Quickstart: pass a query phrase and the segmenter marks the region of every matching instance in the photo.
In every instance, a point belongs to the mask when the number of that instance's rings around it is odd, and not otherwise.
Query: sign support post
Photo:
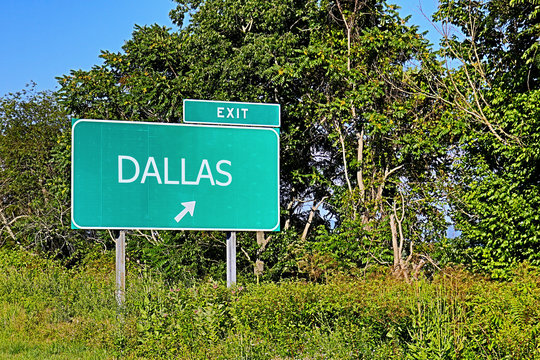
[[[227,287],[229,288],[236,283],[236,232],[227,232],[226,253],[227,278]]]
[[[116,240],[116,291],[115,295],[118,306],[121,307],[123,306],[125,299],[125,231],[121,230]]]

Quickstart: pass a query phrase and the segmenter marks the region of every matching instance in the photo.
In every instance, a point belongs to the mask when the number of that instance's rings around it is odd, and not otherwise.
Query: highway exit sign
[[[183,104],[184,123],[199,123],[216,124],[239,125],[257,126],[266,127],[280,127],[280,104],[257,103],[201,100],[184,99]]]
[[[279,229],[279,136],[275,129],[267,128],[151,123],[95,120],[74,120],[72,128],[72,224],[74,228],[91,229],[179,229],[183,230],[272,231]]]

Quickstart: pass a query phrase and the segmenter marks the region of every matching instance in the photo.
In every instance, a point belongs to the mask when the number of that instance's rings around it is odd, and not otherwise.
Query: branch
[[[362,202],[366,201],[365,200],[365,186],[363,176],[363,159],[364,137],[364,129],[362,128],[361,132],[356,134],[358,140],[357,159],[359,166],[357,173],[357,180],[360,191],[360,197]]]
[[[4,215],[3,209],[0,209],[0,214],[3,224],[4,222],[4,227],[1,229],[6,228],[8,233],[13,240],[14,241],[16,241],[16,238],[10,226],[18,217],[17,217],[10,222],[9,223]]]
[[[405,166],[402,164],[390,170],[386,169],[385,168],[385,173],[383,177],[382,181],[377,190],[376,200],[379,201],[382,199],[382,195],[385,185],[387,179],[390,175]]]
[[[307,237],[307,234],[311,225],[314,215],[315,212],[324,201],[327,197],[328,196],[324,196],[318,203],[311,208],[309,216],[302,235],[301,238],[302,241],[305,241]]]
[[[240,249],[244,254],[250,263],[253,263],[250,257],[246,251],[241,247],[240,248]]]
[[[424,254],[420,256],[432,264],[437,270],[441,270],[441,269],[429,255],[425,254]]]
[[[345,145],[344,138],[342,134],[340,126],[338,124],[334,124],[335,127],[339,135],[339,138],[342,149],[342,157],[344,168],[345,176],[348,187],[350,194],[353,192],[349,177],[347,165],[346,154],[346,150]]]

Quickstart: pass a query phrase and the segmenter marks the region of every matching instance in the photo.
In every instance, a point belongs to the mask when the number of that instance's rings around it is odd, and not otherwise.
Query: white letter
[[[155,161],[153,157],[149,157],[141,180],[141,183],[145,183],[146,177],[151,176],[152,176],[156,177],[158,184],[162,184],[161,180]],[[153,168],[154,172],[150,173],[148,172],[150,167],[151,165]]]
[[[227,118],[232,117],[230,118],[234,118],[234,113],[233,115],[234,108],[227,108],[228,113]]]
[[[246,119],[248,109],[246,108],[242,108],[244,109],[240,109],[243,111],[243,116],[244,114],[243,118]]]
[[[136,159],[130,156],[119,155],[118,158],[118,182],[121,183],[130,183],[136,180],[139,174],[139,165]],[[123,177],[123,173],[122,160],[128,160],[132,162],[135,166],[135,174],[132,178],[128,179],[124,179]]]
[[[224,175],[228,178],[227,182],[224,183],[216,180],[216,184],[220,186],[227,186],[231,184],[232,180],[232,176],[230,173],[223,170],[220,167],[221,164],[226,164],[230,166],[231,166],[231,162],[227,160],[220,160],[216,165],[216,169],[220,174]]]
[[[200,181],[201,178],[208,178],[210,181],[211,185],[215,185],[212,175],[212,174],[209,167],[208,160],[204,159],[203,158],[201,165],[198,175],[196,183],[198,185]],[[206,167],[207,174],[203,174],[203,171]]]
[[[223,112],[224,108],[222,107],[218,107],[217,110],[217,116],[218,118],[222,118],[224,117]]]
[[[182,176],[182,184],[185,185],[198,185],[198,182],[194,181],[186,181],[185,178],[185,160],[183,157],[181,160],[181,164],[182,170],[181,168]]]
[[[168,158],[164,158],[164,183],[167,184],[179,184],[179,181],[175,180],[169,180],[168,167]]]

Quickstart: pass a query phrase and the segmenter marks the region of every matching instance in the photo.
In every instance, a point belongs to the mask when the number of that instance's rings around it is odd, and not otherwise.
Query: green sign
[[[91,120],[75,120],[72,131],[72,222],[74,228],[105,229],[170,229],[246,231],[250,230],[271,231],[279,229],[279,138],[275,129],[222,126],[190,125]]]
[[[269,127],[280,127],[280,104],[255,103],[196,100],[185,99],[183,105],[184,123],[191,123],[225,124],[238,125],[243,125]]]

